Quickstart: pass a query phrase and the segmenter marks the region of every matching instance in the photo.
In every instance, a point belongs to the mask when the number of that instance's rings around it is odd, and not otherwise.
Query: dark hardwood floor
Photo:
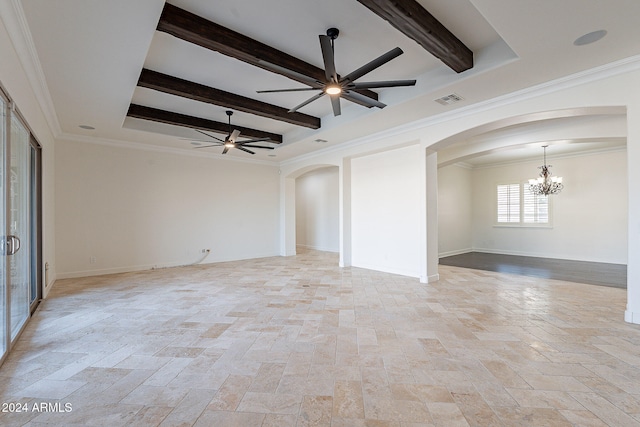
[[[627,278],[627,266],[623,264],[597,263],[591,262],[508,255],[494,254],[478,252],[470,252],[468,253],[440,258],[439,264],[468,268],[523,275],[597,285],[626,288]]]

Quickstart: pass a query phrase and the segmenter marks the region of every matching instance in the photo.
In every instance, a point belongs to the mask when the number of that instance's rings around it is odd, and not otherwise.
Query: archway
[[[471,128],[436,143],[432,147],[438,147],[439,181],[439,254],[450,255],[473,251],[556,258],[623,264],[627,263],[626,239],[628,232],[626,212],[626,108],[613,106],[548,111],[507,118]],[[494,180],[506,175],[516,181],[534,177],[542,151],[541,145],[549,145],[557,160],[564,170],[557,169],[559,173],[570,171],[570,187],[559,196],[555,207],[556,223],[543,230],[532,228],[501,228],[487,222],[492,218],[486,207],[482,213],[478,206],[492,198],[488,177]],[[605,177],[615,184],[596,192],[596,185],[592,179],[596,156],[602,156],[603,161],[615,166],[615,171]],[[612,218],[604,223],[609,228],[603,227],[602,218],[588,215],[594,200],[614,200],[606,203],[621,209],[611,209]],[[572,243],[596,234],[599,226],[602,244],[597,251],[587,251],[588,244]],[[520,240],[511,245],[504,245],[504,239],[515,237]],[[532,163],[521,163],[532,154],[535,159]],[[464,209],[473,209],[473,215]],[[465,236],[466,230],[474,236]],[[475,201],[469,200],[472,192]]]

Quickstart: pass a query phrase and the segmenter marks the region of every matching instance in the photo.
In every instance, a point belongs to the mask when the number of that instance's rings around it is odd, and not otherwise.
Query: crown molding
[[[51,132],[54,137],[58,137],[62,133],[61,128],[38,56],[20,0],[11,0],[7,1],[0,1],[0,14],[20,62],[34,94]]]
[[[275,162],[255,159],[248,159],[202,151],[197,152],[181,148],[167,147],[163,147],[155,145],[136,142],[132,142],[103,138],[64,133],[56,138],[61,141],[76,142],[78,143],[99,145],[118,148],[131,149],[150,152],[154,152],[191,157],[207,158],[244,163],[256,164],[276,167],[279,165]]]
[[[584,84],[594,82],[626,73],[640,70],[640,54],[563,77],[516,91],[494,98],[432,116],[352,140],[352,141],[305,154],[282,161],[280,165],[294,164],[301,161],[306,161],[333,153],[384,139],[392,140],[396,135],[411,133],[427,127],[465,117],[508,105]],[[396,146],[390,143],[389,148]]]
[[[617,145],[612,147],[596,148],[573,153],[555,154],[551,157],[555,160],[559,159],[574,158],[604,154],[622,151],[626,152],[627,148],[626,145],[622,146]],[[539,162],[541,156],[537,155],[533,155],[529,157],[515,160],[510,160],[479,165],[474,165],[466,162],[471,168],[473,170],[487,169],[534,162]]]

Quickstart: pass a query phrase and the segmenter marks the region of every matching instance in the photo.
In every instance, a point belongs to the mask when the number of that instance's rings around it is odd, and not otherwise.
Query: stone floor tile
[[[625,323],[619,314],[625,310],[626,294],[622,289],[439,266],[440,281],[426,285],[413,278],[351,267],[339,268],[337,254],[301,249],[295,257],[276,257],[63,280],[56,282],[0,369],[0,402],[71,403],[72,413],[0,413],[1,426],[44,425],[278,426],[393,427],[491,425],[613,426],[640,425],[640,326]]]

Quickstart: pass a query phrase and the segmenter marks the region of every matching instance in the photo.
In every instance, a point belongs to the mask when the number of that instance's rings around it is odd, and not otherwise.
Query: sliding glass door
[[[0,363],[4,360],[11,346],[22,330],[41,297],[41,287],[40,186],[40,149],[25,123],[15,111],[7,97],[0,92],[0,139],[1,145],[0,156],[0,251],[2,258],[0,265],[0,339]]]
[[[1,257],[0,266],[0,336],[1,340],[0,345],[0,362],[3,360],[8,350],[9,341],[8,324],[8,306],[7,302],[8,294],[8,290],[6,276],[6,266],[4,253],[5,247],[3,238],[2,240],[0,250],[3,256]],[[5,163],[6,131],[8,126],[7,101],[0,92],[0,208],[0,236],[5,236],[5,226],[6,222],[5,217],[4,201],[6,200],[5,193]]]
[[[7,244],[8,271],[10,288],[10,321],[11,341],[17,336],[29,317],[30,313],[30,276],[29,266],[30,262],[29,215],[29,175],[30,134],[27,128],[16,116],[12,115],[10,126],[10,142],[9,195],[8,202],[9,206]]]

